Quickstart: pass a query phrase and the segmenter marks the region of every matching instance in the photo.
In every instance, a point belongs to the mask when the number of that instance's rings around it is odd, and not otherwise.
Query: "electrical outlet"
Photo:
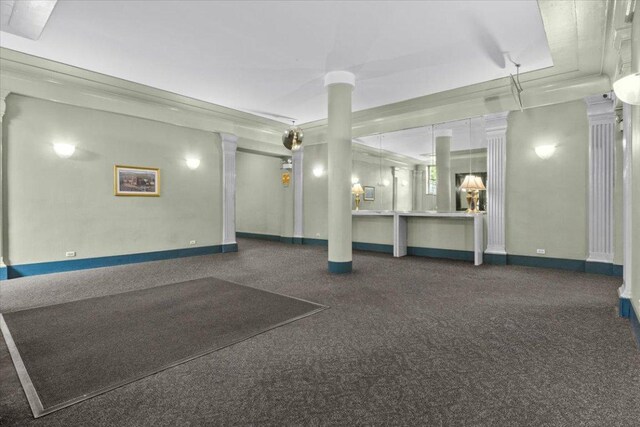
[[[76,252],[74,251],[67,251],[65,254],[66,257],[74,257],[76,256]]]
[[[546,252],[546,250],[544,249],[537,249],[536,252],[538,254],[545,254]]]
[[[189,245],[195,245],[197,243],[196,240],[190,240],[189,243]]]

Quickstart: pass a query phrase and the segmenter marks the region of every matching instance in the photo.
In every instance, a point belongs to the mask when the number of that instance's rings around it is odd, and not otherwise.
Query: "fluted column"
[[[623,104],[623,209],[623,284],[619,289],[620,307],[619,314],[623,317],[630,317],[631,282],[632,274],[632,214],[631,210],[632,206],[632,146],[631,123],[631,106],[628,104]]]
[[[615,172],[615,119],[614,104],[611,96],[596,95],[585,99],[587,106],[587,111],[589,122],[589,179],[588,210],[589,232],[589,251],[587,261],[588,270],[594,268],[593,264],[589,267],[589,263],[612,263],[613,259],[613,196]]]
[[[436,199],[436,208],[438,212],[452,212],[451,189],[450,145],[451,145],[452,129],[436,129],[434,133],[436,149],[437,194]]]
[[[236,168],[237,136],[232,134],[220,133],[222,148],[222,167],[223,187],[222,191],[223,215],[223,239],[222,244],[223,252],[230,252],[237,251],[235,214],[236,210]]]
[[[296,151],[294,151],[292,156],[293,170],[294,205],[294,224],[293,237],[294,243],[302,244],[304,232],[303,227],[303,147],[301,147]]]
[[[496,262],[506,263],[505,211],[506,177],[506,166],[507,120],[508,112],[484,116],[484,124],[487,142],[487,221],[488,239],[486,253],[497,255]]]
[[[0,280],[7,280],[7,269],[4,260],[5,253],[4,252],[4,234],[6,227],[5,219],[3,214],[4,210],[5,196],[4,198],[3,167],[4,162],[3,153],[3,120],[6,109],[6,98],[10,92],[4,91],[0,92]]]
[[[351,201],[352,149],[351,127],[352,119],[352,91],[355,85],[355,76],[351,73],[343,71],[329,72],[325,77],[325,86],[328,90],[328,126],[327,130],[328,158],[328,264],[329,273],[350,273],[352,269],[352,224]]]

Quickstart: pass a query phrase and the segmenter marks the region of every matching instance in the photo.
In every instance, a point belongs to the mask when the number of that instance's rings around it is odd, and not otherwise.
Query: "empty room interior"
[[[0,0],[0,426],[96,426],[221,425],[632,426],[640,419],[640,0],[218,1],[201,0]]]

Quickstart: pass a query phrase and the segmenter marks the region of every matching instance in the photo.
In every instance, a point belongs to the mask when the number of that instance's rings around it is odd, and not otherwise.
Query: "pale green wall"
[[[396,171],[397,187],[397,201],[396,210],[409,211],[413,209],[413,187],[414,185],[413,170],[400,169]]]
[[[328,201],[328,179],[326,174],[328,162],[327,163],[328,148],[327,144],[319,144],[304,147],[303,164],[303,191],[304,195],[303,200],[303,215],[304,237],[316,239],[327,239]],[[321,166],[325,172],[321,177],[315,177],[312,172],[315,166]]]
[[[11,94],[7,99],[7,109],[4,119],[4,137],[6,212],[5,246],[8,264],[17,264],[65,260],[65,251],[76,251],[79,258],[146,252],[189,247],[189,240],[197,240],[197,246],[218,245],[222,240],[221,153],[219,135],[121,115],[75,107]],[[161,197],[114,197],[114,164],[159,167],[161,175]],[[76,153],[69,159],[59,159],[51,148],[54,141],[68,141],[77,145]],[[188,155],[201,158],[201,166],[195,172],[187,168],[184,160]]]
[[[238,152],[236,160],[236,228],[238,232],[245,232],[280,236],[282,232],[282,215],[284,191],[293,191],[293,185],[285,189],[281,183],[281,158],[243,152]]]
[[[362,186],[370,186],[375,187],[375,201],[366,201],[361,196],[360,210],[391,210],[393,197],[393,177],[391,167],[385,164],[377,164],[364,161],[357,159],[363,154],[353,151],[353,175],[358,177]],[[389,184],[387,187],[380,185],[385,178]],[[355,198],[352,202],[352,208],[355,209]]]
[[[585,260],[587,255],[588,124],[585,104],[582,100],[550,106],[530,109],[520,112],[510,112],[508,120],[507,147],[506,194],[506,247],[508,254],[535,256],[537,248],[546,249],[545,257]],[[534,146],[557,143],[557,150],[550,159],[542,160],[535,154]]]
[[[393,217],[363,216],[354,216],[352,222],[352,239],[354,242],[358,242],[393,245]]]

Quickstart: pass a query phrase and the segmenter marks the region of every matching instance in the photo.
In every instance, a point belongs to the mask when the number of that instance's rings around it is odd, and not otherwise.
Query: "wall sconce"
[[[388,179],[384,179],[382,182],[382,186],[387,187],[390,185],[390,181]]]
[[[65,159],[70,157],[74,154],[75,150],[75,146],[71,144],[65,143],[54,143],[53,146],[55,153],[61,158]]]
[[[313,175],[316,177],[321,177],[324,173],[324,168],[321,166],[315,166],[313,170]]]
[[[359,178],[355,176],[352,176],[351,182],[353,186],[354,185],[358,183],[359,183]]]
[[[617,98],[626,103],[632,105],[640,105],[640,72],[636,72],[619,79],[613,83],[613,88]]]
[[[547,159],[551,157],[554,153],[556,149],[556,145],[541,145],[543,146],[539,146],[535,147],[535,151],[538,156],[542,159]]]
[[[187,158],[186,160],[186,164],[189,169],[194,170],[198,168],[200,164],[200,159],[194,158]]]

